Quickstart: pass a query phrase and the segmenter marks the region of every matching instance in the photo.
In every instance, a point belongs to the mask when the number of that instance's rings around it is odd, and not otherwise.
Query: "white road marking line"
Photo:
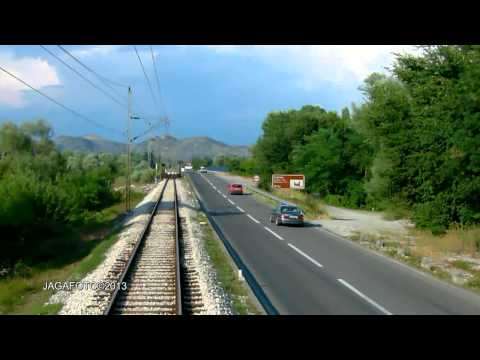
[[[245,212],[243,209],[238,206],[237,205],[237,209],[242,212]]]
[[[346,238],[344,238],[337,234],[332,231],[325,228],[314,228],[323,234],[326,232],[333,237],[347,244],[352,247],[356,248],[357,250],[361,250],[369,255],[375,255],[386,261],[390,261],[407,269],[425,277],[429,277],[428,274],[416,269],[409,266],[390,257],[385,254],[379,253],[375,251],[358,244]]]
[[[387,315],[393,315],[393,314],[371,299],[367,296],[362,293],[343,279],[337,279],[340,283],[348,288],[353,292],[372,305],[383,313]]]
[[[235,204],[232,200],[228,199],[227,199],[232,205],[236,205]]]
[[[288,246],[295,250],[298,253],[320,268],[323,268],[323,265],[318,262],[314,259],[290,243],[288,243]]]
[[[228,197],[224,194],[221,195],[225,198],[226,198]]]
[[[256,219],[251,216],[252,215],[247,214],[248,217],[252,220],[258,224],[260,224],[260,222]]]
[[[284,239],[273,231],[268,228],[269,227],[264,226],[265,229],[276,237],[281,240],[285,240]]]

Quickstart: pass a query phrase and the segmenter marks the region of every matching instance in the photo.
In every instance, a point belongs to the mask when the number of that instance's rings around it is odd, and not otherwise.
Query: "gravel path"
[[[406,235],[409,227],[414,226],[408,220],[402,220],[390,221],[384,219],[382,213],[357,210],[348,209],[325,205],[324,207],[330,218],[313,221],[320,224],[329,230],[334,232],[342,236],[348,237],[358,232],[379,235],[383,233],[392,233]]]

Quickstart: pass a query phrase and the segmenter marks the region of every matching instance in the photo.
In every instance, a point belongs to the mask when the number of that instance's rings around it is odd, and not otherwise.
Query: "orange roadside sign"
[[[272,174],[272,188],[283,189],[305,189],[305,176],[302,174]]]

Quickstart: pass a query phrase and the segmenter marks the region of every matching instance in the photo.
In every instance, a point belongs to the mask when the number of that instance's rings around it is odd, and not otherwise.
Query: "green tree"
[[[397,56],[392,77],[375,74],[366,79],[363,89],[367,101],[354,114],[355,122],[359,129],[375,147],[377,156],[373,164],[371,182],[366,186],[370,196],[387,198],[406,203],[413,209],[413,218],[418,225],[441,231],[453,223],[471,224],[480,222],[480,184],[479,180],[480,164],[478,153],[480,146],[480,115],[478,101],[480,94],[480,47],[476,45],[466,46],[425,46],[420,56],[405,55]]]

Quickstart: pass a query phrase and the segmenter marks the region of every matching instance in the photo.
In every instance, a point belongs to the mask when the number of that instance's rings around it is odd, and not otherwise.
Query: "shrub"
[[[443,234],[448,227],[450,223],[450,219],[449,208],[443,203],[444,197],[439,195],[432,201],[413,205],[413,219],[418,227],[423,228],[427,228],[431,229],[433,234]]]

